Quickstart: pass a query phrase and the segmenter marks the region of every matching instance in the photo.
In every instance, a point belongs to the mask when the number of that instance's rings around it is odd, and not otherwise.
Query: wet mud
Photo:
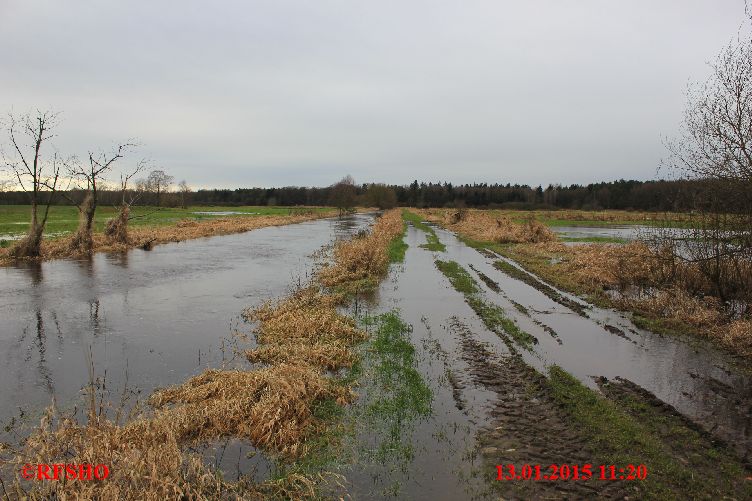
[[[540,465],[546,470],[549,464],[581,465],[592,462],[595,454],[587,445],[587,436],[572,425],[572,419],[550,395],[546,383],[546,378],[515,354],[500,357],[476,340],[472,332],[462,322],[455,318],[451,326],[461,339],[463,358],[470,364],[472,377],[480,384],[497,394],[497,399],[491,412],[492,424],[478,435],[481,452],[488,464],[514,465],[519,469],[523,464]],[[594,480],[577,482],[571,481],[537,481],[497,480],[495,471],[488,476],[494,491],[500,493],[504,499],[624,499],[633,489],[626,483]]]

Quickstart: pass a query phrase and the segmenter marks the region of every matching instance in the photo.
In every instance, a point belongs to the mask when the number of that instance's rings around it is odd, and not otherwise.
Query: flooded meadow
[[[193,442],[186,449],[201,456],[205,465],[233,482],[280,482],[301,475],[314,480],[310,491],[274,491],[282,497],[309,497],[304,492],[327,498],[474,499],[631,498],[673,491],[687,469],[706,467],[718,458],[719,469],[705,487],[693,483],[687,492],[747,493],[752,439],[752,375],[740,360],[702,340],[659,334],[637,326],[627,313],[598,306],[558,288],[495,251],[470,247],[462,237],[440,226],[405,216],[403,244],[380,285],[350,278],[337,301],[338,312],[366,335],[356,348],[357,362],[334,362],[323,375],[354,391],[352,401],[317,400],[311,411],[318,431],[303,441],[303,455],[281,455],[246,437],[230,434]],[[322,264],[338,253],[336,243],[361,240],[381,215],[370,213],[305,222],[118,253],[97,253],[87,260],[60,260],[0,267],[3,357],[2,418],[7,442],[23,440],[51,404],[86,421],[85,410],[92,386],[109,419],[143,407],[153,391],[193,381],[218,368],[232,375],[299,363],[289,351],[278,364],[247,357],[247,350],[259,349],[266,316],[246,313],[311,286]],[[610,464],[626,460],[648,467],[660,479],[645,489],[634,482],[507,482],[496,480],[497,464]],[[622,448],[625,435],[641,445]],[[623,427],[610,441],[608,428]],[[596,411],[606,413],[601,423],[593,417]],[[685,450],[675,442],[680,439],[690,442]]]

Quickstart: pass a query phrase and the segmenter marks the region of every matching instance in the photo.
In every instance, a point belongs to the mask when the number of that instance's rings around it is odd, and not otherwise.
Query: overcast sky
[[[135,136],[143,145],[127,161],[147,157],[157,166],[196,187],[327,185],[349,173],[359,182],[410,183],[413,179],[455,182],[583,183],[621,178],[652,179],[665,152],[661,138],[674,134],[682,118],[686,83],[707,78],[709,62],[736,33],[745,18],[743,0],[536,1],[410,0],[208,1],[0,0],[0,111],[22,112],[34,108],[63,111],[55,146],[64,153],[83,155]]]

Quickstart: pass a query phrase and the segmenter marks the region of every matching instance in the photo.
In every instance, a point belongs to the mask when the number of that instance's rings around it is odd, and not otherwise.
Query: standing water
[[[179,383],[209,367],[216,367],[233,359],[233,331],[239,327],[242,309],[284,294],[292,285],[305,281],[313,269],[311,255],[334,240],[354,234],[372,221],[370,215],[355,215],[340,219],[324,219],[291,225],[264,228],[245,233],[193,240],[159,246],[151,251],[133,250],[123,254],[97,254],[88,260],[60,260],[0,268],[0,341],[2,348],[0,402],[0,419],[5,427],[23,417],[35,424],[42,410],[54,400],[60,408],[69,409],[81,402],[81,390],[89,384],[89,368],[93,366],[98,385],[115,402],[124,394],[148,396],[154,388]]]

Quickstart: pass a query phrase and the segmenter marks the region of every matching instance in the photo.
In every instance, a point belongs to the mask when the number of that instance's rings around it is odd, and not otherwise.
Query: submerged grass
[[[400,263],[404,262],[405,255],[409,245],[404,240],[407,229],[407,224],[403,221],[403,230],[401,234],[396,236],[390,241],[388,249],[389,261],[391,263]]]
[[[533,345],[539,341],[532,335],[521,329],[513,320],[509,318],[501,307],[484,299],[481,294],[481,289],[473,277],[460,265],[454,261],[446,261],[436,260],[435,265],[447,277],[454,288],[463,294],[467,303],[481,319],[488,329],[505,339],[508,335],[521,347],[527,350],[531,350]]]
[[[440,252],[446,251],[446,246],[442,243],[440,241],[433,228],[423,222],[423,218],[413,212],[403,209],[402,214],[403,219],[412,223],[414,227],[426,233],[427,243],[420,246],[421,247],[431,251]]]
[[[490,330],[498,334],[505,333],[514,339],[517,344],[525,349],[530,350],[534,344],[538,343],[537,338],[523,330],[511,319],[506,315],[503,309],[499,306],[484,300],[476,295],[470,297],[466,297],[467,302]]]
[[[437,267],[450,281],[450,282],[455,289],[465,295],[472,295],[480,293],[480,289],[477,283],[471,275],[460,265],[454,261],[448,261],[436,260],[435,263]]]
[[[402,321],[397,312],[391,311],[369,320],[376,327],[371,342],[367,348],[370,370],[374,378],[366,413],[372,423],[377,422],[386,427],[383,439],[377,448],[377,459],[382,460],[387,459],[390,454],[399,454],[406,460],[412,457],[412,446],[406,438],[406,425],[419,418],[428,416],[431,412],[432,392],[416,368],[415,349],[409,338],[410,327]]]

